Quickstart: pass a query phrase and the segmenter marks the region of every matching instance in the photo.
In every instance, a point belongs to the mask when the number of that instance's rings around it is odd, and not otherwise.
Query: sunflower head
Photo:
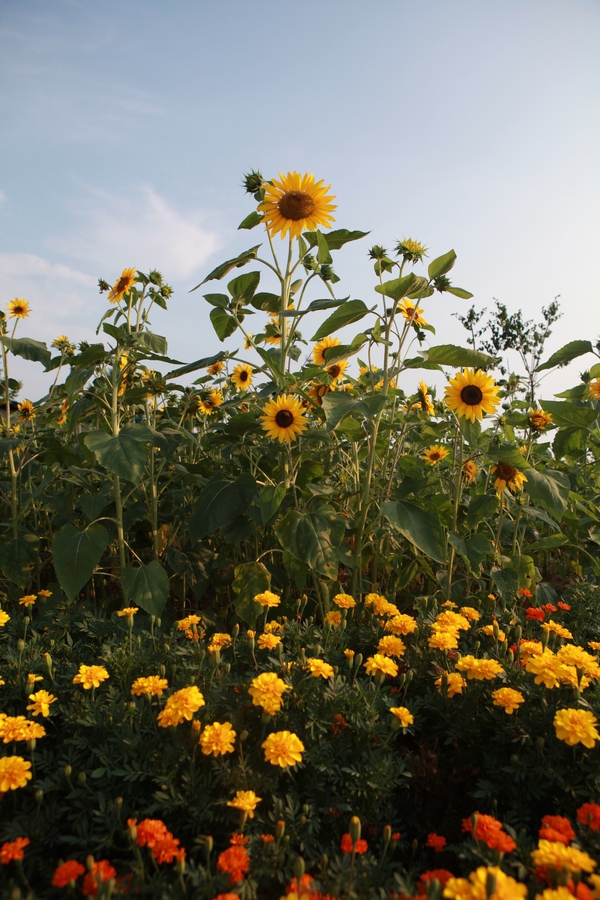
[[[137,271],[135,267],[134,268],[124,269],[121,275],[112,288],[108,296],[109,302],[115,304],[120,302],[123,297],[131,291],[131,289],[137,280]]]
[[[345,371],[348,365],[347,360],[342,360],[338,362],[326,367],[325,370],[328,375],[333,379],[333,383],[335,384],[341,380],[344,376]]]
[[[433,466],[437,463],[445,459],[449,454],[449,450],[442,445],[434,444],[424,451],[421,457],[428,465]]]
[[[524,484],[527,480],[526,476],[509,463],[500,460],[497,465],[492,470],[492,474],[496,475],[494,486],[497,491],[501,493],[508,487],[514,493],[518,490],[522,489]]]
[[[427,256],[427,248],[422,244],[409,238],[404,238],[403,240],[398,242],[395,249],[396,254],[402,257],[404,261],[415,264],[418,262],[422,261],[423,257]]]
[[[289,443],[306,429],[307,423],[301,402],[298,398],[288,394],[269,400],[265,406],[261,417],[263,429],[271,439]]]
[[[588,389],[590,398],[595,400],[600,399],[600,377],[589,382]]]
[[[492,377],[480,370],[475,371],[471,368],[466,368],[454,377],[445,388],[445,402],[450,409],[455,411],[458,416],[466,418],[472,422],[476,419],[482,420],[483,413],[493,414],[500,401],[497,395],[499,389]]]
[[[279,234],[282,239],[289,232],[291,238],[299,238],[303,230],[315,231],[319,226],[330,227],[334,220],[331,214],[337,207],[330,202],[335,198],[327,193],[331,186],[323,187],[323,179],[315,184],[314,175],[307,173],[303,176],[295,171],[285,176],[280,172],[280,180],[274,179],[269,183],[264,183],[264,200],[258,207],[264,214],[266,227],[271,236]]]
[[[426,325],[428,324],[422,314],[425,311],[416,304],[418,303],[408,300],[403,300],[399,305],[399,309],[406,321],[416,325]]]
[[[215,389],[210,391],[208,395],[201,398],[198,402],[199,410],[205,415],[211,415],[223,402],[223,396],[220,390]]]
[[[463,475],[466,483],[470,483],[476,481],[477,475],[477,466],[473,460],[467,460],[463,466]]]
[[[207,372],[211,375],[216,376],[224,369],[224,364],[221,360],[212,364],[207,367]]]
[[[324,354],[326,350],[332,347],[339,346],[341,343],[338,337],[325,337],[315,345],[312,351],[313,361],[316,365],[326,365],[326,360]]]
[[[15,298],[7,304],[7,310],[9,313],[9,318],[23,319],[29,316],[30,310],[29,303],[22,298]]]
[[[31,421],[35,415],[35,411],[33,403],[29,400],[25,400],[18,404],[19,420],[20,422]]]
[[[235,367],[232,374],[232,381],[240,391],[245,391],[252,385],[253,372],[252,367],[248,364],[242,363]]]
[[[531,427],[539,431],[543,431],[548,425],[552,424],[552,415],[543,411],[544,410],[530,408],[529,413],[530,413],[529,420]]]

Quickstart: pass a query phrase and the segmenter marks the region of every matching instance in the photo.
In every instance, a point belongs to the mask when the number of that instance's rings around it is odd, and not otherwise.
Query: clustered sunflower
[[[283,394],[278,397],[268,401],[261,416],[263,429],[271,439],[289,443],[304,431],[307,427],[307,422],[302,405],[300,400],[288,394]]]

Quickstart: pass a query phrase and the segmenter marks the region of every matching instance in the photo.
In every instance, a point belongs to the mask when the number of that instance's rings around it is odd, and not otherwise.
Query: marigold
[[[425,846],[433,849],[437,852],[442,852],[447,843],[447,839],[444,836],[438,835],[435,833],[429,833]]]
[[[279,606],[281,599],[277,594],[267,590],[254,596],[254,601],[263,607],[273,608]]]
[[[345,853],[351,853],[362,854],[368,851],[368,845],[366,841],[360,838],[356,841],[356,844],[353,843],[351,835],[347,833],[342,836],[340,844],[341,850]]]
[[[34,716],[41,715],[46,718],[50,713],[50,705],[58,700],[53,694],[52,694],[44,690],[40,690],[29,695],[30,704],[26,707],[27,711],[30,711]]]
[[[334,596],[332,602],[340,608],[343,609],[350,609],[356,607],[356,602],[354,598],[350,595],[343,593]]]
[[[470,834],[478,841],[485,843],[491,849],[496,849],[502,852],[512,852],[517,846],[515,841],[503,831],[502,823],[490,815],[475,813],[474,815],[476,823],[475,834],[473,834],[473,817],[463,819],[462,824],[462,830]]]
[[[313,677],[320,677],[327,679],[334,676],[334,671],[332,666],[324,661],[317,658],[309,658],[307,661],[307,667]]]
[[[382,655],[399,658],[403,656],[407,647],[400,638],[392,635],[386,635],[380,639],[377,648],[377,652]]]
[[[595,679],[600,678],[600,667],[595,657],[590,654],[581,647],[574,645],[564,645],[558,651],[556,655],[557,659],[562,663],[568,666],[573,666],[584,671],[589,676]]]
[[[139,607],[127,607],[121,609],[117,611],[117,617],[124,617],[132,619],[139,610]]]
[[[37,599],[37,595],[33,594],[34,595],[26,595],[19,599],[19,604],[25,606],[26,608],[34,604]]]
[[[596,717],[588,710],[576,709],[561,709],[556,712],[553,723],[555,727],[557,738],[572,746],[581,743],[588,749],[592,749],[595,745],[596,741],[600,740],[600,735],[596,729],[597,721]]]
[[[538,844],[538,848],[532,852],[531,857],[535,867],[545,867],[556,870],[566,869],[571,872],[577,872],[581,871],[592,872],[596,867],[596,862],[586,853],[573,847],[568,847],[560,842],[552,842],[541,839]]]
[[[2,793],[24,787],[32,777],[30,770],[32,766],[31,762],[25,760],[20,756],[6,756],[0,758],[0,791]]]
[[[390,708],[390,711],[394,716],[402,728],[406,728],[414,723],[414,717],[410,711],[405,707],[401,706],[402,707],[394,707]]]
[[[440,628],[445,629],[462,630],[466,631],[470,629],[470,623],[466,617],[451,610],[447,609],[436,617],[435,624]]]
[[[199,743],[203,754],[208,756],[212,754],[215,757],[233,752],[236,733],[230,722],[222,723],[214,722],[206,727],[199,739]]]
[[[555,622],[552,619],[543,625],[543,628],[555,633],[559,637],[564,638],[562,639],[572,640],[573,636],[571,632],[560,624]]]
[[[23,716],[7,716],[4,714],[0,714],[0,736],[5,744],[17,741],[27,741],[44,737],[46,734],[45,728],[41,725],[35,722],[30,721]]]
[[[417,622],[415,618],[406,614],[399,614],[388,620],[385,624],[384,629],[392,632],[393,634],[406,636],[414,632],[417,627]]]
[[[10,617],[5,611],[1,610],[0,611],[0,627],[5,625],[9,620],[10,622]]]
[[[486,867],[482,866],[470,874],[468,879],[452,877],[448,880],[444,889],[443,896],[452,900],[524,900],[527,896],[527,889],[526,885],[518,883],[515,879],[507,875],[498,867]],[[490,878],[494,880],[495,888],[494,893],[489,896],[487,888]]]
[[[30,839],[27,837],[19,837],[12,841],[6,842],[0,847],[0,863],[7,864],[12,861],[22,860],[24,857],[24,848],[30,844]]]
[[[168,698],[164,709],[158,714],[158,724],[162,727],[168,727],[179,724],[185,720],[190,721],[197,710],[206,704],[202,694],[196,686],[191,686],[177,691]]]
[[[468,606],[460,607],[459,613],[469,621],[477,622],[481,618],[481,614],[477,610],[473,608]]]
[[[78,672],[73,679],[73,684],[81,684],[84,689],[88,690],[92,688],[97,688],[101,683],[109,678],[109,674],[105,667],[96,665],[89,666],[81,664]]]
[[[327,622],[335,628],[339,627],[342,621],[342,613],[338,610],[334,610],[328,612],[325,616],[323,621]]]
[[[476,659],[473,655],[469,655],[460,658],[456,664],[457,670],[466,672],[467,679],[484,680],[492,680],[505,672],[501,666],[497,661],[488,659]]]
[[[461,694],[463,689],[467,683],[461,674],[453,672],[446,675],[447,683],[447,694],[450,699],[457,694]],[[435,684],[441,693],[443,676],[440,676],[435,682]]]
[[[193,625],[198,625],[201,621],[201,617],[194,614],[192,614],[177,622],[178,630],[182,631],[186,631],[190,629]]]
[[[281,708],[283,700],[283,694],[292,689],[287,684],[274,673],[263,673],[253,679],[248,692],[252,698],[253,705],[262,707],[264,711],[269,715],[275,715]]]
[[[537,607],[527,607],[525,611],[526,618],[530,620],[535,621],[543,622],[545,618],[545,613],[541,608]]]
[[[488,636],[496,638],[495,630],[495,626],[493,624],[489,624],[484,626],[479,630]],[[502,629],[498,628],[497,640],[502,642],[506,640],[506,634]]]
[[[259,649],[265,649],[272,650],[277,646],[282,643],[281,638],[277,635],[270,633],[266,633],[259,636],[257,644]]]
[[[293,766],[302,761],[302,753],[305,749],[304,745],[300,739],[293,733],[286,730],[283,731],[271,733],[261,745],[265,752],[265,761],[283,768]]]
[[[91,869],[86,875],[82,884],[82,892],[84,896],[90,895],[94,898],[97,893],[98,885],[112,878],[116,877],[116,871],[107,859],[93,862]]]
[[[259,802],[262,802],[262,798],[258,797],[253,790],[238,790],[232,800],[227,802],[227,806],[237,809],[244,812],[248,813],[249,818],[254,818],[254,811]]]
[[[145,694],[153,696],[160,696],[168,687],[168,681],[156,675],[141,677],[137,678],[132,685],[131,690],[131,694],[135,696],[140,696]]]
[[[431,649],[446,650],[458,648],[458,631],[445,629],[447,630],[435,630],[430,636],[428,640],[428,645]]]
[[[571,825],[570,821],[566,817],[560,816],[547,815],[542,818],[541,826],[539,830],[539,837],[552,842],[559,842],[568,845],[576,836],[575,832]]]
[[[249,867],[249,857],[245,847],[240,845],[230,847],[219,855],[217,859],[217,868],[222,872],[229,873],[231,884],[236,884],[242,881]]]
[[[577,809],[577,821],[587,826],[594,832],[600,832],[600,808],[599,804],[587,802]]]
[[[393,677],[398,676],[398,668],[397,664],[387,657],[379,653],[377,653],[370,657],[369,657],[364,665],[368,675],[378,675],[380,674],[384,676],[389,675]]]
[[[51,882],[54,887],[63,888],[67,886],[72,882],[75,882],[80,875],[84,874],[85,868],[82,864],[75,860],[69,860],[56,868]]]
[[[492,692],[493,705],[504,708],[506,714],[511,715],[518,708],[520,704],[524,703],[525,699],[522,693],[509,687],[503,687]]]

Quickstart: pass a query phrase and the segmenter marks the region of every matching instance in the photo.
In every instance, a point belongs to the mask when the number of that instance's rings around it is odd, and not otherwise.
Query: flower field
[[[487,321],[475,306],[459,317],[469,333],[464,347],[437,342],[429,317],[452,298],[467,302],[473,295],[452,283],[455,251],[437,256],[411,237],[368,249],[375,290],[366,301],[345,296],[334,268],[335,254],[359,247],[367,233],[334,228],[335,198],[323,182],[294,172],[266,181],[254,171],[244,178],[252,209],[239,228],[261,234],[250,249],[216,267],[197,288],[208,303],[218,352],[188,364],[170,357],[166,339],[151,330],[152,308],[166,309],[173,292],[160,273],[127,268],[114,282],[99,281],[108,302],[95,343],[74,344],[64,335],[45,343],[23,336],[35,308],[16,297],[1,315],[2,381],[0,588],[0,896],[10,898],[138,896],[208,900],[408,900],[600,899],[600,508],[600,362],[569,380],[560,395],[540,397],[543,375],[600,350],[588,340],[572,341],[548,357],[544,348],[560,310],[552,302],[536,325],[498,305]],[[52,388],[39,403],[25,399],[10,370],[15,355],[36,362],[53,375]],[[516,373],[506,362],[509,350],[521,360]]]

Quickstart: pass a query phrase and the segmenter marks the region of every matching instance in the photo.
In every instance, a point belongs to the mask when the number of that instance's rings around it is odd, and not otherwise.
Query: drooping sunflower
[[[600,377],[591,381],[588,386],[589,394],[590,398],[595,400],[600,399]]]
[[[19,420],[21,422],[31,421],[35,415],[35,411],[33,403],[29,400],[25,400],[18,404]]]
[[[224,363],[221,361],[217,361],[207,367],[207,371],[210,375],[217,376],[222,371],[224,367]]]
[[[530,408],[529,413],[530,413],[529,418],[530,425],[536,430],[543,431],[548,425],[552,424],[552,415],[543,411],[544,410],[538,409]]]
[[[315,183],[314,175],[307,173],[303,176],[295,171],[285,176],[279,172],[280,180],[273,179],[271,183],[264,183],[265,198],[258,208],[264,215],[264,221],[269,234],[273,236],[279,233],[283,239],[288,231],[292,238],[299,238],[303,230],[314,231],[320,226],[330,227],[334,219],[331,213],[338,207],[330,202],[336,198],[328,193],[331,185],[323,186],[323,180]]]
[[[445,447],[439,444],[435,444],[424,450],[424,451],[420,458],[427,462],[428,465],[432,466],[446,458],[449,454],[449,450]]]
[[[463,475],[466,483],[468,484],[476,480],[477,476],[477,468],[476,463],[472,460],[467,460],[463,465]]]
[[[341,343],[338,337],[325,337],[316,344],[312,351],[313,361],[316,365],[326,365],[326,360],[324,354],[326,350],[332,347],[339,346]]]
[[[333,380],[333,385],[340,381],[343,377],[348,364],[348,360],[343,360],[329,366],[325,370],[329,376],[330,375]]]
[[[500,401],[496,395],[499,389],[494,382],[493,377],[478,369],[466,368],[454,377],[445,388],[445,401],[448,407],[456,412],[459,417],[464,417],[473,422],[477,419],[481,420],[484,413],[493,414]]]
[[[417,325],[427,325],[428,323],[422,314],[424,311],[417,303],[410,300],[403,300],[399,305],[399,309],[405,319],[405,320]]]
[[[223,402],[223,396],[220,390],[215,389],[210,391],[208,397],[200,399],[198,402],[199,410],[205,415],[211,415]]]
[[[252,367],[248,364],[242,363],[234,368],[232,375],[232,381],[240,391],[245,391],[251,386],[253,375]]]
[[[9,313],[9,318],[15,318],[22,319],[28,317],[30,310],[29,303],[22,298],[16,298],[7,304],[7,310]]]
[[[492,469],[492,474],[496,475],[494,486],[499,493],[503,493],[508,485],[511,492],[516,493],[517,490],[521,490],[527,479],[524,474],[508,463],[501,461]]]
[[[263,429],[271,439],[289,443],[306,429],[307,423],[300,400],[288,394],[284,394],[273,400],[269,400],[264,408],[264,413],[261,417]]]
[[[108,296],[109,302],[116,304],[129,292],[137,280],[136,275],[136,268],[124,269],[120,277],[113,286]]]

